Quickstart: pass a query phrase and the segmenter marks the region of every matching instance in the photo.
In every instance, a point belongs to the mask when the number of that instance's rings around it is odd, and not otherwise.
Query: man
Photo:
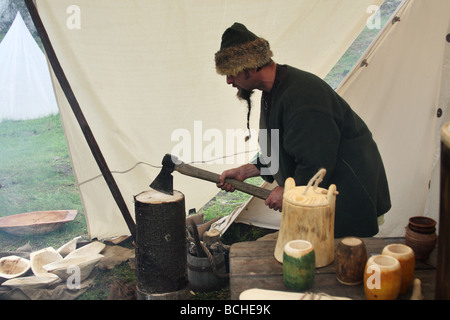
[[[220,50],[215,55],[216,69],[219,74],[226,76],[227,83],[238,89],[238,97],[247,101],[249,115],[251,108],[251,95],[254,90],[262,90],[261,104],[260,129],[268,135],[266,141],[271,141],[271,135],[276,129],[280,140],[276,142],[278,153],[277,171],[262,175],[264,179],[271,182],[276,180],[277,184],[266,201],[266,205],[275,210],[281,210],[285,179],[293,177],[297,185],[306,185],[319,169],[325,168],[327,172],[320,187],[327,188],[332,184],[336,185],[339,192],[336,202],[335,223],[335,237],[354,236],[372,236],[379,232],[377,219],[389,210],[391,206],[387,180],[382,160],[371,133],[363,121],[338,94],[321,79],[314,75],[287,65],[276,64],[272,59],[273,54],[267,41],[257,36],[240,23],[235,23],[223,33]],[[241,181],[261,174],[270,164],[264,156],[271,152],[270,146],[262,145],[260,137],[261,154],[255,162],[223,172],[217,185],[223,190],[234,191],[233,187],[223,181],[227,178],[234,178]]]

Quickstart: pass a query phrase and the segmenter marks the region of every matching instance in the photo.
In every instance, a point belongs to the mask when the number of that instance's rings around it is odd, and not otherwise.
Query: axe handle
[[[181,164],[176,164],[174,170],[185,175],[216,183],[216,184],[220,182],[219,177],[221,176],[215,173],[194,167],[190,165],[183,163],[179,163]],[[254,196],[264,200],[267,199],[271,192],[271,190],[266,189],[249,184],[235,179],[226,179],[226,182],[232,185],[236,189],[243,192]]]

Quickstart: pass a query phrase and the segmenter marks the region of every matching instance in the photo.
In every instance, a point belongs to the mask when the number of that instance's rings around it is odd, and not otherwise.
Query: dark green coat
[[[271,92],[262,95],[260,128],[279,129],[279,171],[265,177],[268,181],[275,179],[282,187],[287,177],[293,177],[298,185],[306,185],[321,167],[328,171],[320,187],[328,188],[330,184],[335,184],[339,193],[336,200],[335,227],[335,237],[352,236],[366,237],[375,235],[379,232],[377,218],[387,212],[391,206],[388,184],[381,156],[369,130],[364,122],[336,92],[325,82],[313,74],[287,66],[278,66],[276,80]],[[263,156],[259,156],[257,167],[261,168],[265,162]],[[262,153],[267,152],[261,144]]]

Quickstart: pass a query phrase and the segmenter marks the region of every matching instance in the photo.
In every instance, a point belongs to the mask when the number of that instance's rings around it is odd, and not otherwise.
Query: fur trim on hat
[[[270,62],[273,55],[268,42],[264,38],[259,38],[255,40],[223,49],[217,52],[215,55],[216,70],[218,74],[235,76],[240,72],[246,69],[257,68],[265,65]]]

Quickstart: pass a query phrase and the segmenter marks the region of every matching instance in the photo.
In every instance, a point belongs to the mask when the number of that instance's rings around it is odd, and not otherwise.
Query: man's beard
[[[245,141],[248,141],[250,139],[251,135],[249,123],[250,122],[251,104],[251,97],[254,92],[253,90],[247,90],[242,88],[238,88],[237,96],[239,100],[243,100],[247,102],[248,111],[247,116],[247,129],[249,130],[249,134],[245,139]]]

